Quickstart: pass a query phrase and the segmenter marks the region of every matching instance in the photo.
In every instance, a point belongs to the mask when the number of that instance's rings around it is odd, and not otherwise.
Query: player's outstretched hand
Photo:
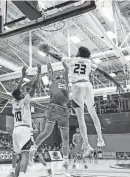
[[[39,50],[45,53],[48,53],[50,50],[50,48],[48,44],[46,43],[42,43],[41,45],[40,43]]]
[[[27,74],[25,65],[22,69],[22,76],[25,76]]]
[[[41,72],[41,65],[39,64],[37,64],[37,69],[39,70],[37,70],[40,75]]]

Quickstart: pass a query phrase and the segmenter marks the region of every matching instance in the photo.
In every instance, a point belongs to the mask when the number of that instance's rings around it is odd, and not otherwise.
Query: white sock
[[[19,175],[19,177],[25,177],[25,173],[24,172],[20,172]]]
[[[15,174],[15,168],[13,168],[12,167],[11,172],[14,172]]]
[[[68,163],[68,156],[63,156],[63,163],[67,163],[66,162]]]
[[[34,146],[37,150],[38,146],[35,144],[34,145]]]

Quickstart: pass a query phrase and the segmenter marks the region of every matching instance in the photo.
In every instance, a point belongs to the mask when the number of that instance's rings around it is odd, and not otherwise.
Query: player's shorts
[[[49,108],[47,115],[47,122],[49,122],[55,124],[56,120],[58,123],[58,127],[61,128],[69,129],[69,112],[68,108],[60,107],[62,106],[52,104],[52,106],[50,103]]]
[[[87,82],[78,82],[73,84],[72,87],[72,98],[75,103],[80,107],[83,109],[84,109],[84,103],[86,103],[88,109],[94,107],[94,97],[93,88],[91,83],[86,81]]]
[[[79,145],[75,145],[74,148],[74,157],[77,157],[78,154],[82,155],[83,151],[82,144],[77,144]]]
[[[30,127],[28,126],[29,127],[25,126],[17,126],[19,127],[15,127],[13,131],[13,147],[14,153],[15,151],[18,155],[19,154],[23,151],[29,151],[32,144],[33,144],[31,140],[31,138]]]

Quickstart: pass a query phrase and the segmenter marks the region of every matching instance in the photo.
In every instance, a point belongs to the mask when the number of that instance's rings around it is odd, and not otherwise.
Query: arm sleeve
[[[30,104],[31,98],[32,97],[28,94],[27,94],[24,99],[24,103],[25,105]]]

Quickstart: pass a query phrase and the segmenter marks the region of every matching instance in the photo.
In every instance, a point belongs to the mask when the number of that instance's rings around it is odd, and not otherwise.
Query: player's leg
[[[17,139],[17,133],[18,135],[17,130],[18,129],[14,128],[12,136],[13,142],[13,153],[12,164],[12,168],[10,174],[9,173],[8,177],[15,177],[16,175],[15,176],[15,171],[17,160],[17,154],[20,153],[20,150],[18,146]]]
[[[74,102],[75,103],[77,103],[74,106],[76,113],[78,119],[79,127],[81,134],[82,137],[85,145],[88,146],[89,143],[88,142],[87,129],[84,117],[84,99],[85,93],[84,89],[82,85],[83,85],[82,83],[79,83],[72,85],[72,98]]]
[[[88,140],[87,131],[87,127],[85,122],[84,113],[84,101],[86,94],[86,92],[85,83],[78,83],[73,85],[72,86],[72,98],[74,102],[74,106],[78,120],[80,132],[81,132],[81,135],[83,139],[85,151],[84,152],[84,157],[86,157],[90,155],[92,153],[93,149],[89,144]]]
[[[68,162],[68,158],[69,146],[69,129],[61,128],[60,129],[62,141],[63,144],[62,145],[63,158],[63,162],[65,163]]]
[[[61,136],[63,144],[62,143],[63,155],[63,171],[65,174],[65,176],[70,176],[70,175],[68,171],[68,159],[69,145],[69,129],[61,128],[60,127]]]
[[[51,134],[54,128],[54,126],[55,122],[51,122],[47,121],[45,125],[44,131],[38,136],[35,142],[36,147],[39,147]]]
[[[30,140],[22,147],[21,152],[21,156],[19,166],[19,177],[23,177],[25,174],[27,169],[29,157],[30,148],[31,148],[33,142],[31,140],[31,134],[30,136]]]
[[[10,177],[15,177],[15,171],[17,160],[17,155],[13,150],[12,159],[12,168],[9,175],[7,176]]]
[[[12,165],[12,169],[15,173],[15,169],[17,162],[17,157],[18,155],[14,152],[13,152]]]
[[[70,176],[70,174],[68,172],[68,162],[69,146],[69,113],[68,109],[65,110],[64,108],[63,111],[61,107],[61,113],[60,111],[61,116],[59,120],[58,121],[59,128],[61,133],[62,143],[63,160],[63,171],[65,175],[66,176]]]
[[[40,153],[39,155],[37,151],[35,154],[35,159],[39,161],[39,162],[43,164],[43,166],[46,166],[47,164]]]
[[[39,147],[43,142],[44,141],[50,136],[53,130],[55,122],[56,122],[57,114],[57,109],[53,106],[50,105],[49,108],[47,115],[47,119],[44,130],[37,138],[35,142],[35,146],[36,150],[38,146]]]
[[[101,125],[95,109],[94,103],[94,99],[93,88],[91,83],[87,83],[86,86],[86,95],[85,102],[87,106],[89,114],[90,114],[93,120],[95,128],[97,132],[98,138],[98,143],[97,145],[101,147],[105,146],[105,144],[102,137]]]
[[[17,162],[15,169],[15,177],[18,177],[19,176],[20,168],[21,155],[19,155],[19,160]]]

